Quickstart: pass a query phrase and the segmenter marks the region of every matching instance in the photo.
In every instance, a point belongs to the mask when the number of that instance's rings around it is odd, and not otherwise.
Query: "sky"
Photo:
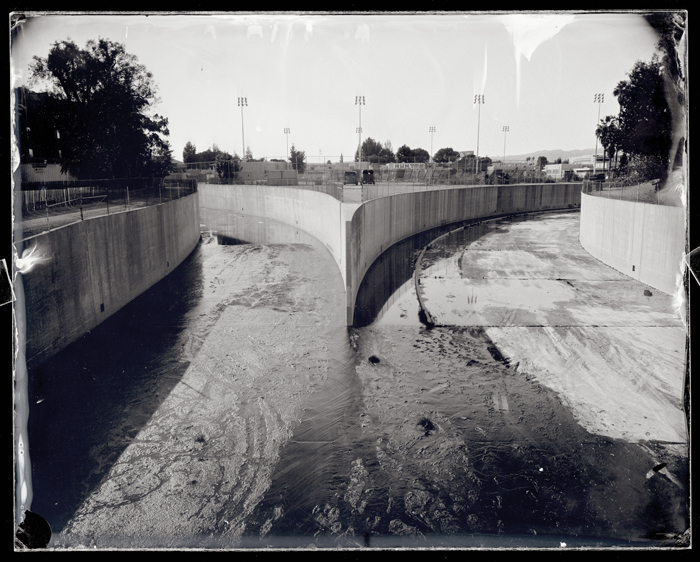
[[[495,158],[544,150],[592,149],[596,141],[594,132],[598,116],[615,115],[620,110],[612,91],[638,60],[650,61],[658,38],[639,13],[538,12],[534,13],[335,14],[227,13],[218,14],[30,14],[13,35],[11,47],[11,86],[26,85],[32,56],[46,57],[53,43],[71,38],[80,47],[99,36],[123,44],[153,75],[161,100],[154,111],[168,118],[173,157],[181,161],[184,145],[190,141],[200,152],[216,144],[220,150],[241,155],[247,145],[255,158],[284,158],[293,144],[312,162],[353,158],[359,139],[357,131],[361,118],[362,140],[370,137],[382,143],[390,141],[394,151],[404,144],[433,153],[444,146]],[[593,102],[597,93],[605,94],[603,105]],[[238,107],[238,97],[247,97],[247,107]],[[356,96],[364,96],[365,105],[355,105]],[[483,95],[483,104],[474,104],[475,95]]]

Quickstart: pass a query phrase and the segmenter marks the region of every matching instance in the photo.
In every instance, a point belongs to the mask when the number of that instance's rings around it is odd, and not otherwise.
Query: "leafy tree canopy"
[[[186,163],[193,162],[196,154],[196,146],[191,143],[192,142],[187,142],[183,150],[183,162]]]
[[[126,52],[122,44],[102,38],[88,41],[84,49],[79,47],[70,39],[54,42],[46,58],[34,57],[30,67],[30,84],[47,83],[52,95],[61,102],[55,117],[56,128],[61,132],[63,151],[62,171],[70,173],[80,178],[101,178],[162,175],[169,171],[171,153],[170,146],[166,139],[169,134],[167,119],[151,112],[157,101],[157,89],[151,73],[132,55]]]
[[[305,160],[306,158],[305,151],[297,151],[293,144],[290,150],[290,155],[289,160],[296,171],[300,174],[304,174],[306,164]]]
[[[396,158],[399,163],[413,162],[413,151],[409,146],[404,144],[396,150]]]
[[[220,179],[229,179],[235,176],[233,175],[239,171],[240,171],[240,159],[237,154],[233,156],[226,152],[217,151],[215,158],[215,171]]]
[[[435,162],[443,163],[454,162],[459,160],[459,152],[449,147],[438,149],[433,158]]]
[[[658,158],[667,163],[672,140],[672,120],[665,94],[664,83],[658,59],[655,55],[649,63],[638,61],[628,74],[628,79],[619,82],[613,92],[620,106],[620,110],[617,123],[619,130],[621,147],[626,153]]]
[[[389,140],[384,145],[368,136],[362,144],[362,157],[363,161],[386,163],[395,161],[395,156],[391,149],[391,144]],[[359,154],[357,149],[355,152],[355,162],[359,161]]]
[[[413,160],[417,163],[425,163],[429,162],[430,158],[430,154],[425,149],[417,148],[412,150],[413,156]]]

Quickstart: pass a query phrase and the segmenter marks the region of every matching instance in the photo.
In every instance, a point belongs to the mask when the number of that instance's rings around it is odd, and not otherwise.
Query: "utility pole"
[[[594,94],[594,103],[598,103],[598,118],[596,122],[596,130],[600,120],[600,104],[604,102],[604,94],[600,93]],[[597,167],[597,152],[598,136],[596,132],[595,138],[596,138],[594,163],[593,172],[595,178]]]
[[[242,157],[243,161],[246,161],[246,148],[244,138],[244,132],[243,111],[243,107],[246,106],[247,108],[247,97],[238,97],[238,106],[241,107],[241,115],[242,137],[243,144],[242,151]]]
[[[361,165],[362,159],[362,149],[361,138],[362,134],[361,119],[361,107],[365,104],[365,100],[364,96],[356,96],[355,105],[359,105],[359,127],[357,128],[358,138],[358,164]]]
[[[288,142],[288,136],[290,133],[290,128],[284,128],[284,134],[286,135],[287,147],[287,158],[286,160],[288,161],[290,157]],[[286,164],[285,169],[288,169]]]
[[[475,165],[475,175],[479,171],[478,167],[479,153],[479,143],[480,121],[480,108],[484,101],[484,95],[474,95],[474,103],[479,105],[478,116],[477,139],[477,145]]]
[[[503,126],[504,138],[504,147],[503,168],[503,172],[502,174],[504,177],[505,173],[505,165],[506,157],[505,159],[506,151],[506,135],[509,130],[509,126]]]

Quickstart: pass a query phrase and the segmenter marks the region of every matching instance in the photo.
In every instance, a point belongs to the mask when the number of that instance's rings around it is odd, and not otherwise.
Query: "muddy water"
[[[593,435],[582,428],[556,394],[511,367],[480,327],[426,328],[419,320],[416,292],[410,281],[417,253],[431,240],[428,234],[390,249],[369,273],[358,300],[357,328],[345,328],[342,305],[336,312],[331,304],[343,301],[342,281],[323,247],[302,233],[252,217],[209,217],[203,227],[223,246],[196,253],[160,286],[31,376],[35,406],[30,431],[35,489],[33,510],[45,516],[55,529],[91,535],[95,545],[241,547],[339,546],[350,547],[554,547],[664,544],[660,534],[683,532],[686,522],[684,461],[651,442],[645,447]],[[163,492],[177,476],[183,453],[168,457],[166,441],[150,470],[160,478],[161,486],[139,496],[128,494],[123,474],[134,480],[144,471],[130,451],[143,437],[163,416],[180,416],[170,441],[207,416],[207,402],[194,396],[207,372],[187,378],[204,351],[212,365],[229,363],[228,352],[243,353],[252,334],[279,364],[269,381],[260,375],[246,388],[244,376],[225,400],[236,400],[226,418],[210,418],[211,429],[193,436],[197,450],[185,491]],[[220,277],[240,275],[244,264],[266,259],[269,281],[223,297]],[[165,413],[168,393],[183,383],[190,386],[196,410]],[[225,324],[237,341],[215,339],[216,328],[202,329],[202,318],[225,319],[228,310],[251,326]],[[274,268],[294,261],[294,255],[322,269],[306,276],[290,269],[284,284],[273,278]],[[283,333],[305,329],[296,318],[308,313],[307,340],[296,351],[279,351]],[[267,341],[257,330],[256,315],[279,324]],[[266,246],[245,246],[227,255],[226,246],[262,236]],[[215,431],[230,433],[218,443],[232,443],[230,450],[211,450]],[[185,494],[192,516],[166,507]],[[257,431],[239,446],[239,432],[264,424],[277,429]],[[222,478],[240,482],[228,493]],[[320,285],[326,286],[324,300],[314,301]],[[218,278],[206,273],[215,258]],[[150,532],[156,516],[161,535]],[[76,545],[69,533],[61,544]],[[267,402],[270,416],[257,411]],[[464,236],[479,236],[480,225]],[[669,469],[679,485],[662,473]],[[668,465],[654,473],[660,459]],[[124,486],[124,494],[108,492]]]

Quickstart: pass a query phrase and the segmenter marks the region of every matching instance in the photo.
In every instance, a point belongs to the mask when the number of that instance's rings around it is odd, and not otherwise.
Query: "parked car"
[[[362,173],[362,183],[365,184],[375,184],[374,177],[374,171],[372,170],[363,170]]]

